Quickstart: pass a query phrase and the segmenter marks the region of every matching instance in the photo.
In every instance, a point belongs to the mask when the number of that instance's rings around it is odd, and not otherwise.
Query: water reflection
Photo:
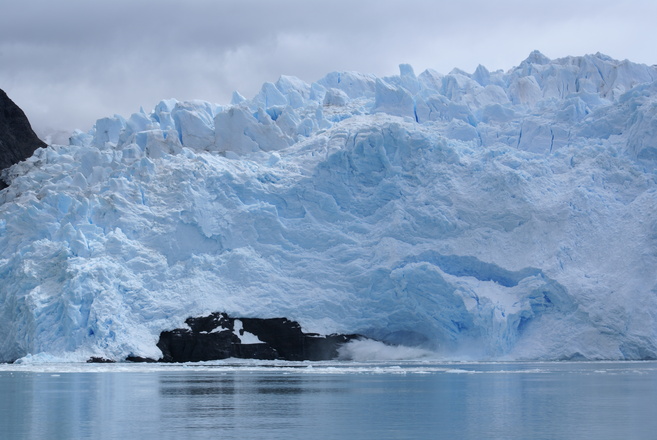
[[[434,368],[410,367],[403,371],[391,369],[375,373],[332,374],[329,369],[316,373],[305,370],[225,370],[168,371],[164,369],[146,372],[58,373],[0,372],[0,439],[85,438],[103,439],[126,438],[206,438],[210,436],[226,439],[248,438],[379,439],[435,438],[486,439],[538,439],[613,438],[652,439],[657,427],[657,420],[653,415],[657,394],[657,368],[634,368],[625,364],[599,366],[594,364],[510,365],[482,365]]]
[[[234,378],[202,378],[202,379],[191,377],[172,378],[170,377],[160,377],[159,388],[160,395],[164,397],[187,395],[193,396],[198,395],[235,394],[234,383]]]
[[[296,425],[303,425],[304,412],[317,404],[310,395],[338,393],[344,392],[346,387],[336,387],[331,379],[305,376],[282,375],[275,371],[267,374],[250,375],[237,372],[230,374],[218,375],[210,373],[200,377],[181,374],[161,376],[159,386],[164,412],[174,413],[173,417],[187,420],[190,424],[199,425],[199,420],[203,420],[203,427],[210,429],[217,429],[229,427],[247,429],[245,425],[252,429],[257,426],[281,429],[287,427],[291,429],[290,419],[296,419]]]

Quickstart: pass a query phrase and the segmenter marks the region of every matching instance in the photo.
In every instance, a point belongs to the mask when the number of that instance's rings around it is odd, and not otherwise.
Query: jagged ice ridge
[[[445,76],[429,69],[417,76],[409,65],[400,65],[400,75],[382,78],[353,72],[333,72],[311,85],[287,75],[264,86],[252,100],[235,93],[231,105],[163,100],[151,111],[100,119],[89,132],[75,132],[68,146],[50,145],[3,173],[10,185],[0,195],[0,361],[47,359],[83,360],[93,355],[120,360],[128,356],[160,357],[156,344],[160,332],[181,326],[186,318],[218,311],[244,317],[284,317],[301,322],[304,331],[358,333],[392,343],[426,347],[446,358],[511,359],[641,359],[657,357],[657,200],[655,174],[657,155],[657,68],[597,55],[550,60],[536,51],[512,70],[491,72],[480,65],[473,74],[455,70]]]

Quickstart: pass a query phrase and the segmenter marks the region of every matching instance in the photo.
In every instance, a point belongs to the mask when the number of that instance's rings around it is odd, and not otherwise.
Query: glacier
[[[182,326],[186,318],[220,312],[243,317],[285,317],[299,322],[305,331],[321,333],[357,333],[388,343],[429,349],[442,359],[656,359],[657,351],[657,67],[616,60],[601,54],[549,59],[537,51],[509,71],[490,71],[480,65],[473,74],[456,69],[446,75],[428,69],[417,76],[410,65],[400,65],[400,75],[381,77],[353,72],[333,72],[311,84],[285,75],[248,100],[236,92],[227,106],[198,101],[162,100],[152,111],[101,118],[89,132],[75,131],[68,145],[50,145],[2,173],[10,185],[0,193],[0,361],[83,360],[93,356],[119,360],[132,356],[160,358],[156,345],[160,332]]]

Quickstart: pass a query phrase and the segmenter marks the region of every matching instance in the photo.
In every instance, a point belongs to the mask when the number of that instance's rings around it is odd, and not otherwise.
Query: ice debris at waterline
[[[164,100],[151,112],[100,119],[89,133],[76,132],[68,146],[51,145],[4,173],[12,185],[0,193],[0,360],[30,359],[161,358],[157,344],[160,332],[183,326],[185,318],[223,311],[232,316],[267,318],[283,316],[300,323],[304,332],[358,334],[391,343],[429,348],[445,358],[514,359],[653,359],[657,357],[657,182],[657,68],[596,54],[552,60],[535,51],[515,69],[491,72],[480,66],[472,74],[457,70],[445,75],[429,70],[418,75],[406,64],[397,76],[381,78],[361,73],[333,72],[311,85],[287,75],[265,85],[252,100],[235,93],[232,105]]]

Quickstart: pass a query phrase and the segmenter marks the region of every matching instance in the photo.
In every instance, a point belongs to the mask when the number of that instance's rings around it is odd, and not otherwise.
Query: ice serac
[[[45,147],[45,143],[39,139],[32,129],[30,124],[24,113],[7,95],[3,90],[0,90],[0,173],[14,164],[19,162],[31,156],[34,151],[38,148]],[[5,188],[7,178],[0,174],[0,189]]]
[[[10,184],[0,197],[0,360],[163,358],[158,342],[162,332],[185,328],[185,319],[220,312],[249,319],[285,318],[299,323],[305,333],[358,334],[390,343],[423,346],[446,358],[507,359],[657,359],[657,225],[656,140],[657,71],[654,67],[616,60],[600,54],[551,60],[537,51],[507,72],[478,67],[473,74],[456,69],[445,75],[429,70],[416,75],[411,66],[401,65],[399,75],[382,78],[351,72],[333,72],[311,85],[290,76],[266,84],[252,100],[235,93],[231,106],[164,100],[151,112],[100,119],[88,133],[77,132],[67,146],[52,146],[11,167]]]

